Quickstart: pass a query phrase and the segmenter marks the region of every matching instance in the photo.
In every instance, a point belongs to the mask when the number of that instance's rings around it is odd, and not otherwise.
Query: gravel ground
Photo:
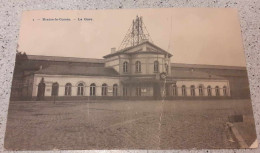
[[[243,115],[252,116],[252,108],[250,100],[222,100],[200,101],[180,101],[92,101],[62,102],[60,101],[55,104],[51,102],[24,102],[18,101],[10,103],[5,141],[5,148],[8,150],[48,150],[59,149],[63,150],[102,149],[187,149],[196,148],[200,149],[229,148],[239,148],[238,144],[225,124],[228,120],[228,115]],[[246,122],[240,128],[249,126],[251,130],[247,133],[243,133],[249,143],[255,139],[255,129],[254,124]]]

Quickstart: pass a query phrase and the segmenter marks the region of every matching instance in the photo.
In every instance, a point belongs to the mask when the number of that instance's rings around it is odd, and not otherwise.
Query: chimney
[[[116,52],[116,48],[111,48],[111,54],[112,54]]]

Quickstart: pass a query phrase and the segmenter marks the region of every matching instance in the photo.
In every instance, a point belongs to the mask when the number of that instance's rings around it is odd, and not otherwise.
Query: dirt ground
[[[188,101],[177,100],[175,101],[83,101],[65,102],[59,101],[54,104],[53,102],[28,102],[16,101],[10,103],[5,141],[5,148],[8,150],[46,150],[59,149],[63,150],[102,149],[180,149],[203,148],[207,149],[220,148],[239,148],[238,144],[227,127],[226,124],[229,115],[244,115],[252,117],[252,109],[250,100],[232,100]],[[245,121],[240,128],[243,133],[243,127],[249,127],[250,131],[244,129],[247,133],[240,134],[246,137],[246,140],[249,144],[255,140],[255,129],[253,121],[249,123]]]

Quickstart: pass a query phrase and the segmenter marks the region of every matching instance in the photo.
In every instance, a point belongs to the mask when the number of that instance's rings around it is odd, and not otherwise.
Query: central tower
[[[119,48],[119,50],[122,49],[133,46],[135,46],[145,41],[153,42],[152,41],[152,40],[149,33],[144,24],[142,17],[140,17],[136,16],[136,19],[133,20],[132,23]]]

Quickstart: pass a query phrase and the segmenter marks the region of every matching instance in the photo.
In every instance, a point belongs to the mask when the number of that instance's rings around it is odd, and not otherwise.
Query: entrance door
[[[57,83],[53,83],[52,88],[52,94],[50,95],[54,96],[58,96],[59,84],[56,82]]]
[[[45,83],[41,82],[40,84],[39,82],[38,89],[37,98],[38,100],[42,100],[45,95]]]
[[[160,89],[161,91],[160,84],[161,83],[154,83],[153,88],[153,93],[154,99],[161,99],[161,92]]]

